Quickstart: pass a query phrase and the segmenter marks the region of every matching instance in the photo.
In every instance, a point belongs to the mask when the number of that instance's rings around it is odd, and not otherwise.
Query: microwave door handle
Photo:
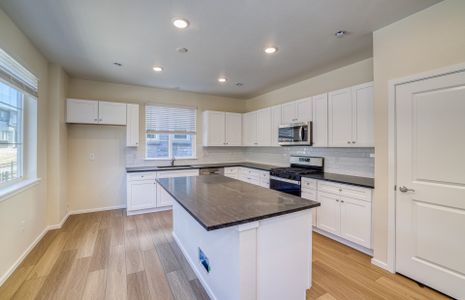
[[[303,141],[303,137],[304,127],[302,127],[304,126],[300,127],[299,132],[299,141]]]

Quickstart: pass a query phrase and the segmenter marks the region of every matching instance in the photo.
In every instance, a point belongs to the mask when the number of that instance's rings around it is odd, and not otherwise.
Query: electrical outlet
[[[89,153],[89,160],[91,160],[91,161],[95,160],[95,153]]]

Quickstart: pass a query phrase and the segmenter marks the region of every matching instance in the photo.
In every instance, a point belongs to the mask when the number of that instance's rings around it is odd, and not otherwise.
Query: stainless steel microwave
[[[283,146],[288,145],[307,145],[312,146],[312,122],[305,122],[303,123],[295,123],[283,125],[279,125],[278,136],[278,143]]]

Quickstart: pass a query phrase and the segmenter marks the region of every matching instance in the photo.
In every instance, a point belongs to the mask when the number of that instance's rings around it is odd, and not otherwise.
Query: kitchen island
[[[311,287],[312,208],[319,206],[319,203],[257,186],[219,175],[211,176],[185,177],[157,179],[164,193],[173,198],[173,237],[194,270],[202,284],[211,298],[220,300],[285,299],[305,299],[306,290]]]

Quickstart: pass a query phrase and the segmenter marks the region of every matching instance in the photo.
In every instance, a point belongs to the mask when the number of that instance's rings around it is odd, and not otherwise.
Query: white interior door
[[[396,90],[397,148],[396,179],[397,183],[396,202],[396,271],[414,279],[453,297],[461,299],[465,298],[465,127],[465,71],[397,86]]]

